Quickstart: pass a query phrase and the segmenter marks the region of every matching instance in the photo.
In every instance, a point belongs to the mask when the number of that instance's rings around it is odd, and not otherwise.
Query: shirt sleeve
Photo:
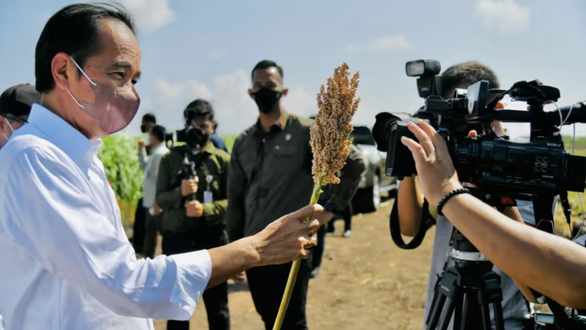
[[[363,173],[366,169],[365,163],[359,150],[354,145],[350,145],[350,149],[345,166],[341,169],[340,183],[331,187],[332,194],[330,197],[328,202],[334,205],[336,210],[340,211],[344,210],[348,206],[357,190]]]
[[[245,175],[238,158],[238,149],[239,142],[238,139],[235,143],[230,161],[228,176],[227,193],[228,201],[226,219],[226,231],[230,240],[233,241],[243,238],[244,234],[245,216],[245,192],[247,184]]]
[[[227,187],[229,172],[229,157],[224,161],[220,164],[224,164],[222,171],[220,175],[219,189],[218,200],[214,201],[210,203],[203,204],[203,215],[208,225],[212,226],[221,225],[225,228],[225,216],[227,212],[228,205],[227,192]]]
[[[139,163],[142,169],[144,170],[146,167],[147,162],[148,160],[148,156],[146,152],[146,148],[139,148]]]
[[[211,276],[211,260],[207,250],[169,256],[160,256],[154,259],[136,259],[132,246],[115,228],[112,219],[114,215],[113,210],[100,210],[93,198],[84,192],[91,189],[79,169],[65,164],[56,156],[29,148],[13,159],[9,174],[1,184],[0,190],[11,192],[3,197],[7,217],[1,217],[0,225],[8,230],[8,234],[48,271],[91,295],[116,314],[133,317],[160,319],[189,320]],[[22,208],[23,199],[30,204]]]

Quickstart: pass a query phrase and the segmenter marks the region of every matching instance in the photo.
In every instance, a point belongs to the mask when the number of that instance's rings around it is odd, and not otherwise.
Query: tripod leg
[[[493,311],[495,316],[495,320],[496,330],[505,330],[504,323],[503,313],[503,309],[501,303],[496,301],[493,305]]]
[[[483,327],[483,329],[487,330],[491,330],[491,323],[490,312],[487,300],[486,299],[486,295],[482,292],[478,292],[478,302],[481,316],[481,320]]]
[[[427,324],[427,329],[435,329],[438,323],[439,317],[440,319],[440,314],[444,306],[444,304],[446,300],[446,296],[442,295],[440,292],[436,292],[435,297],[434,295],[433,301],[432,308],[428,316],[426,324]]]
[[[446,306],[443,311],[439,322],[439,329],[442,330],[447,330],[448,327],[450,323],[454,310],[455,304],[454,300],[448,299],[447,298],[447,302]]]

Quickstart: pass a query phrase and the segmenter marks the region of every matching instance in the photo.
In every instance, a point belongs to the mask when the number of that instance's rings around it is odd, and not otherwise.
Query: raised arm
[[[560,303],[564,306],[583,309],[586,305],[586,249],[568,240],[544,232],[510,219],[471,195],[463,194],[450,198],[442,211],[457,229],[464,235],[493,263],[512,278]],[[403,137],[403,142],[412,152],[420,178],[422,190],[432,205],[437,205],[446,194],[461,187],[445,143],[439,134],[428,124],[420,122],[416,125],[410,122],[409,128],[421,143]]]
[[[337,210],[343,210],[348,206],[358,187],[362,175],[366,169],[364,160],[359,150],[354,145],[350,145],[350,149],[345,166],[341,169],[340,184],[332,186],[332,194],[328,202],[334,205]]]

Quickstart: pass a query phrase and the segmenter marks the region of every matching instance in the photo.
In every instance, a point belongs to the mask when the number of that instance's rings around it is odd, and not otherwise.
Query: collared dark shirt
[[[259,121],[239,136],[236,140],[232,151],[228,183],[228,212],[226,218],[227,233],[232,241],[258,233],[274,220],[309,204],[313,188],[312,169],[312,151],[310,145],[310,128],[314,125],[314,121],[283,112],[280,119],[273,125],[268,133],[263,132]],[[365,167],[362,157],[356,149],[352,150],[341,173],[341,182],[336,186],[329,199],[330,204],[340,211],[345,208],[356,191]]]
[[[199,202],[204,203],[204,193],[209,187],[206,179],[209,175],[212,179],[209,188],[213,195],[213,203],[203,204],[203,216],[199,218],[188,217],[184,206],[186,198],[181,195],[181,182],[185,177],[185,168],[184,164],[185,152],[181,147],[175,148],[165,155],[161,161],[158,174],[156,199],[157,205],[163,209],[162,218],[162,228],[163,232],[169,231],[174,232],[192,232],[196,238],[208,235],[221,235],[225,229],[225,214],[227,210],[227,191],[228,171],[230,156],[227,152],[217,149],[211,143],[196,156],[188,152],[188,156],[194,161],[201,157],[201,166],[196,171],[199,181],[196,197]]]

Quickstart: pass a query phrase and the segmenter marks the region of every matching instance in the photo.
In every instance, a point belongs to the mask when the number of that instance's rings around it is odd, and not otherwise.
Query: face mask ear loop
[[[14,130],[12,126],[7,118],[4,118],[4,120],[9,128],[10,128],[12,134],[13,132],[14,134]],[[6,137],[5,134],[4,137]]]
[[[70,58],[75,65],[80,71],[88,80],[93,86],[97,86],[97,85],[84,71],[76,62],[70,55]]]
[[[93,86],[97,86],[97,85],[84,71],[76,62],[71,56],[69,56],[72,61],[78,69],[88,80]],[[84,107],[73,95],[70,91],[71,90],[67,89],[68,94],[69,94],[76,104],[82,109],[84,109]]]

